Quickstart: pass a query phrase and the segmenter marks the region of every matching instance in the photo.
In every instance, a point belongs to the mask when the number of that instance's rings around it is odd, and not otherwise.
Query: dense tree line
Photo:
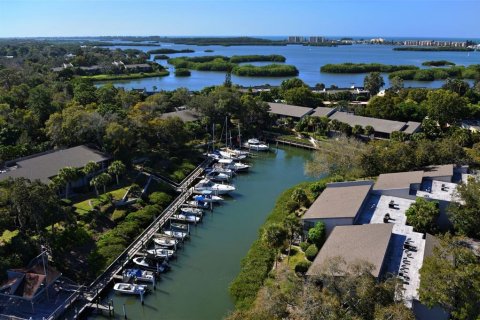
[[[327,64],[321,67],[320,70],[321,72],[330,73],[360,73],[379,72],[388,73],[396,71],[405,70],[416,70],[420,68],[412,65],[388,65],[377,63],[343,63],[341,64]]]

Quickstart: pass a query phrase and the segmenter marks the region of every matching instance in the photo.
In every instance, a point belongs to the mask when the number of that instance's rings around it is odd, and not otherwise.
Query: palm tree
[[[65,190],[65,198],[68,199],[69,186],[71,182],[73,182],[77,180],[81,177],[81,171],[77,168],[70,167],[66,167],[61,169],[60,169],[56,179],[58,183],[63,182],[63,185],[64,183],[66,187]]]
[[[98,187],[99,185],[100,187],[100,180],[97,175],[96,177],[92,178],[90,181],[90,185],[94,187],[95,189],[95,190],[97,197],[99,196]]]
[[[119,183],[119,175],[120,175],[125,172],[126,168],[124,164],[121,161],[117,160],[118,161],[113,161],[108,168],[108,173],[112,174],[116,176],[116,180],[117,186]]]
[[[99,164],[93,161],[89,161],[82,169],[82,173],[84,174],[85,178],[85,185],[88,181],[88,177],[99,170],[100,166]]]
[[[287,234],[286,229],[282,226],[278,224],[269,224],[264,230],[262,237],[267,246],[274,250],[275,250],[275,267],[276,269],[278,253],[284,244],[286,239]]]
[[[98,180],[98,184],[102,186],[103,186],[104,193],[106,193],[106,186],[111,180],[111,176],[107,173],[104,172],[97,176],[96,179]]]
[[[293,240],[294,235],[297,233],[301,233],[302,229],[302,224],[301,226],[299,219],[293,214],[291,214],[285,218],[284,223],[285,226],[288,232],[289,238],[289,245],[287,261],[288,263],[290,258],[291,252],[291,248]]]

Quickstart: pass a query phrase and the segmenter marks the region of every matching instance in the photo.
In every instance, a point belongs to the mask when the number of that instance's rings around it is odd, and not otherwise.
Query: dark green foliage
[[[421,64],[424,66],[432,66],[436,67],[445,66],[454,66],[455,64],[455,63],[445,60],[434,60],[432,61],[426,61]]]
[[[461,184],[457,189],[458,194],[463,203],[452,202],[448,209],[449,218],[452,222],[455,229],[459,234],[479,239],[480,237],[480,182],[475,179],[471,178],[467,184]]]
[[[164,54],[159,54],[161,55],[156,55],[152,58],[155,60],[166,60],[170,59],[170,57]]]
[[[317,248],[321,249],[326,239],[326,227],[324,222],[316,222],[315,226],[314,227],[309,229],[308,234],[308,241],[313,244],[316,245]]]
[[[171,201],[172,201],[172,197],[169,195],[163,192],[155,192],[149,195],[149,201],[153,204],[158,206],[161,208],[166,208]]]
[[[341,64],[327,64],[321,67],[320,71],[327,73],[362,73],[379,72],[388,73],[403,70],[416,70],[420,68],[412,65],[388,65],[376,63],[343,63]]]
[[[427,81],[439,80],[443,80],[448,78],[469,79],[475,79],[480,77],[480,69],[479,65],[470,65],[466,67],[462,66],[452,66],[448,68],[436,68],[413,70],[402,70],[393,72],[389,74],[389,78],[392,79],[395,77],[398,77],[404,80]]]
[[[173,49],[159,48],[161,49],[156,49],[147,51],[147,54],[168,54],[187,53],[192,53],[196,51],[189,49],[185,49],[179,50]]]
[[[295,271],[296,273],[305,274],[308,270],[311,265],[311,262],[309,261],[299,261],[295,266]]]
[[[239,56],[235,55],[230,58],[230,62],[233,63],[254,62],[265,62],[269,61],[276,62],[285,62],[286,60],[285,56],[279,55],[245,55]]]
[[[370,72],[364,79],[364,85],[365,89],[369,91],[372,96],[377,94],[380,90],[385,84],[384,80],[380,73],[378,72]]]
[[[433,201],[433,202],[428,201],[422,198],[417,198],[415,202],[408,208],[405,214],[407,218],[407,223],[412,226],[416,232],[427,233],[435,233],[437,230],[437,220],[440,213],[438,202]]]
[[[308,242],[301,242],[300,244],[300,248],[301,248],[304,253],[310,245]]]
[[[190,70],[183,68],[176,68],[175,71],[175,76],[180,77],[187,77],[191,75],[191,74]]]
[[[318,253],[318,249],[316,245],[315,244],[311,244],[307,249],[305,252],[305,255],[306,257],[309,261],[313,261]]]
[[[261,66],[245,65],[237,66],[232,69],[232,73],[238,76],[265,77],[278,77],[293,76],[297,76],[299,72],[295,66],[291,65],[271,64],[272,65]]]

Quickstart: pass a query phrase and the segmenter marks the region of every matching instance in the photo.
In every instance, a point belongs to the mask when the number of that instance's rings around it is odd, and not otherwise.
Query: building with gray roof
[[[284,117],[289,117],[293,118],[300,119],[307,115],[310,115],[313,111],[315,109],[311,108],[298,106],[285,104],[283,103],[268,103],[270,107],[269,113]]]
[[[98,163],[102,167],[106,167],[108,161],[110,157],[101,152],[83,145],[67,149],[56,150],[39,154],[7,162],[6,166],[0,173],[0,180],[4,180],[10,178],[17,178],[22,177],[31,180],[39,180],[44,183],[48,184],[52,177],[56,176],[60,169],[67,167],[83,168],[90,161]]]
[[[189,122],[196,121],[200,119],[200,115],[196,112],[192,110],[186,109],[182,109],[184,110],[179,110],[172,112],[165,113],[161,115],[161,118],[164,119],[172,118],[176,117],[180,118],[183,122]]]
[[[330,183],[310,207],[302,217],[302,221],[306,230],[314,226],[316,222],[320,221],[325,222],[327,234],[331,232],[335,226],[344,225],[353,225],[358,215],[361,212],[370,191],[373,185],[373,181],[354,181],[350,182]]]
[[[328,117],[333,114],[336,110],[335,108],[321,107],[317,107],[314,111],[310,116],[323,117]]]
[[[336,120],[341,122],[346,123],[353,127],[356,125],[361,125],[364,129],[367,125],[373,127],[375,132],[377,136],[384,137],[389,137],[392,132],[397,131],[401,131],[406,127],[406,123],[402,122],[382,119],[373,118],[369,117],[358,116],[351,113],[341,112],[334,112],[329,118],[332,120]]]
[[[367,224],[365,225],[339,226],[335,227],[319,252],[306,274],[310,276],[320,275],[328,262],[332,259],[338,257],[344,260],[348,265],[360,261],[365,261],[373,265],[372,275],[377,278],[381,277],[385,259],[392,234],[393,224]],[[348,270],[340,270],[338,276],[345,274]]]
[[[388,195],[397,197],[401,197],[409,199],[415,199],[415,194],[420,188],[424,175],[424,171],[411,171],[409,172],[403,172],[383,174],[379,175],[377,180],[373,188],[373,193],[381,195]]]

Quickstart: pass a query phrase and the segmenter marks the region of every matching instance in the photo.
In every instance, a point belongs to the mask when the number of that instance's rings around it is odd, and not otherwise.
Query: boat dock
[[[178,185],[177,190],[182,190],[182,192],[155,220],[136,238],[112,264],[110,264],[102,274],[88,286],[84,292],[83,297],[79,299],[75,309],[75,319],[89,308],[94,308],[98,305],[100,311],[100,305],[96,303],[104,291],[115,278],[126,266],[130,262],[131,258],[135,257],[155,235],[169,220],[173,214],[177,212],[184,202],[188,200],[193,193],[192,188],[189,188],[195,180],[201,176],[206,168],[210,165],[212,160],[209,158],[204,161],[188,176]]]
[[[274,138],[273,140],[277,145],[278,147],[278,144],[288,145],[297,147],[312,150],[318,150],[318,148],[313,145],[309,142],[303,142],[303,141],[299,139],[299,141],[294,141],[278,138]]]

